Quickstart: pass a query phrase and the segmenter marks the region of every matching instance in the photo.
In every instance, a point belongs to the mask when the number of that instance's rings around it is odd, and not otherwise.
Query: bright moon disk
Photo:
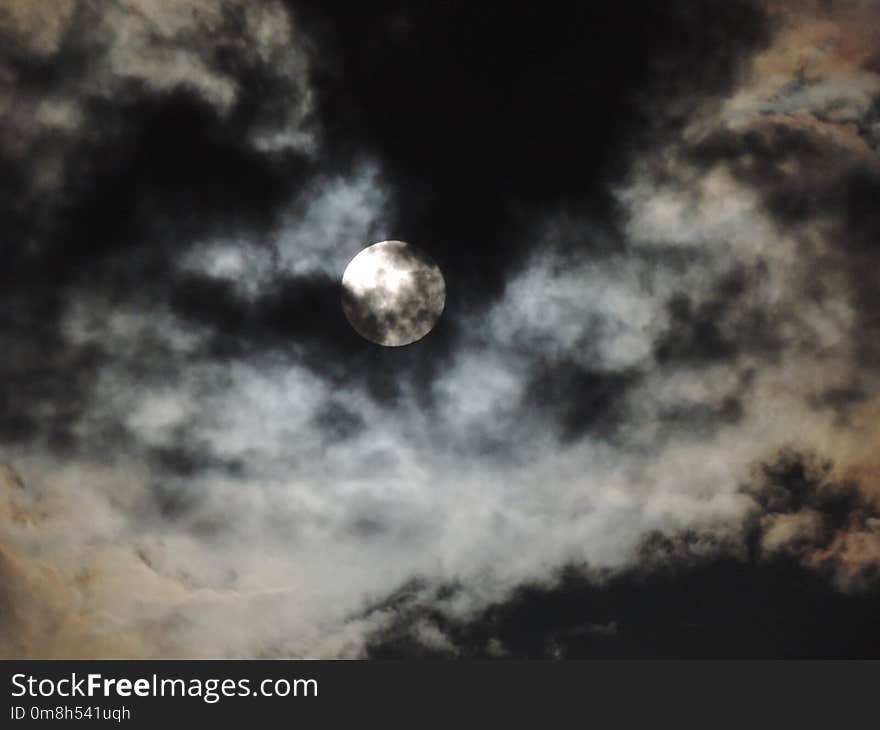
[[[384,346],[403,346],[418,341],[432,330],[442,313],[445,305],[445,282],[439,268],[426,254],[410,244],[402,241],[391,240],[376,243],[362,250],[349,263],[342,277],[342,302],[343,310],[352,327],[366,339]]]

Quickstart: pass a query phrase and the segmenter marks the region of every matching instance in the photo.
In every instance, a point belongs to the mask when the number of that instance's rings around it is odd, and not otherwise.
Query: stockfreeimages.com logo
[[[207,703],[215,703],[224,697],[316,697],[318,690],[317,679],[264,679],[253,683],[247,678],[237,679],[161,678],[156,675],[134,679],[105,677],[97,672],[81,675],[74,673],[59,679],[39,678],[21,673],[12,676],[13,697],[49,698],[54,697],[68,698],[83,697],[124,698],[139,697],[185,697],[200,698]]]

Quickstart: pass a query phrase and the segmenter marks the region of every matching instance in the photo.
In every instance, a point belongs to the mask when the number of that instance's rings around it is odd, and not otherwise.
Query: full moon
[[[408,345],[421,339],[433,329],[444,310],[445,302],[445,283],[440,269],[428,255],[406,242],[388,239],[371,245],[359,252],[349,263],[342,277],[342,308],[351,326],[364,338],[377,344],[392,347]]]

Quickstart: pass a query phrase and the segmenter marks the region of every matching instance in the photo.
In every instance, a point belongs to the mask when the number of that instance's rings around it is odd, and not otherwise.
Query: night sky
[[[0,0],[0,657],[876,657],[880,654],[880,6],[873,0],[627,0],[545,3],[172,0]],[[410,241],[436,263],[445,278],[446,306],[433,332],[411,345],[384,348],[359,336],[343,315],[341,281],[346,265],[363,247],[388,239]]]

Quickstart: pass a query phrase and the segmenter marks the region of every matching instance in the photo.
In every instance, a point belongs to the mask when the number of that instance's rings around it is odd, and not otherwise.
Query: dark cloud
[[[146,248],[138,270],[143,286],[169,272],[163,263],[183,251],[194,238],[215,232],[234,233],[239,229],[259,234],[270,230],[281,205],[286,203],[301,183],[307,166],[303,157],[295,152],[264,154],[246,144],[249,120],[235,114],[224,115],[188,91],[176,90],[166,94],[134,95],[133,101],[108,108],[104,101],[89,119],[101,136],[69,152],[69,175],[45,255],[39,259],[40,270],[53,280],[79,275],[97,278],[104,272],[130,285],[124,265],[133,266],[131,248]]]
[[[346,407],[343,403],[336,401],[329,401],[315,416],[316,425],[327,438],[330,443],[346,440],[362,432],[368,425],[360,414]]]
[[[772,315],[755,302],[754,291],[767,284],[766,270],[759,266],[750,271],[740,269],[726,274],[718,281],[710,298],[694,303],[686,292],[677,293],[669,301],[668,306],[670,325],[655,345],[656,358],[660,364],[705,364],[715,362],[730,362],[742,354],[756,353],[771,357],[783,348],[779,338],[779,321],[771,321]]]
[[[874,585],[880,575],[880,507],[870,492],[866,493],[856,481],[844,481],[834,477],[832,462],[818,460],[813,456],[784,451],[774,462],[764,465],[755,481],[747,491],[758,505],[758,511],[748,523],[748,542],[758,554],[787,554],[800,560],[803,565],[818,569],[847,588]]]
[[[616,572],[573,565],[561,570],[550,583],[519,587],[508,600],[489,606],[475,616],[457,617],[442,609],[445,598],[417,581],[406,586],[372,611],[394,611],[395,621],[374,635],[367,646],[371,658],[444,657],[453,652],[466,657],[565,658],[602,658],[873,657],[880,648],[880,637],[873,616],[880,606],[880,593],[876,581],[880,543],[880,531],[865,524],[878,516],[877,504],[870,504],[855,485],[833,480],[831,463],[810,455],[788,452],[756,468],[755,479],[744,488],[756,505],[738,531],[685,531],[670,535],[654,533],[640,543],[636,565]],[[842,536],[866,529],[875,551],[860,567],[855,551],[839,564]],[[806,524],[787,532],[781,543],[771,545],[776,518],[814,512],[821,526],[818,532]],[[419,628],[429,623],[446,638],[447,647],[425,640]],[[857,581],[863,590],[840,592],[828,579],[837,572],[845,575],[850,588]],[[450,584],[444,593],[455,595],[459,588]],[[822,562],[824,571],[816,572],[814,558]]]
[[[72,444],[76,422],[88,411],[94,380],[102,365],[120,359],[101,344],[73,345],[63,328],[73,300],[84,290],[111,309],[125,305],[143,308],[177,303],[187,282],[180,280],[175,263],[194,241],[209,235],[243,233],[258,240],[276,225],[279,212],[302,185],[309,167],[306,155],[297,149],[263,151],[254,146],[250,138],[265,126],[280,92],[278,72],[268,65],[253,64],[232,47],[217,53],[216,66],[246,88],[232,108],[222,111],[187,82],[158,88],[149,79],[119,78],[106,81],[117,86],[110,97],[87,87],[105,48],[89,34],[103,19],[84,9],[65,20],[60,4],[57,16],[47,16],[65,26],[54,53],[41,57],[28,47],[6,46],[2,67],[14,77],[13,96],[21,103],[70,95],[77,107],[75,129],[43,130],[37,117],[28,121],[37,139],[24,156],[0,149],[0,164],[5,169],[0,197],[4,262],[0,276],[3,315],[0,327],[8,347],[5,362],[10,371],[0,390],[4,403],[3,430],[12,440],[31,440],[48,431],[48,441],[59,446]],[[162,358],[160,342],[157,351],[130,366],[132,380],[167,371],[172,360]],[[57,171],[50,183],[35,184],[36,171],[49,164]],[[13,119],[3,125],[4,143],[17,134]],[[12,21],[2,29],[16,37],[17,25]],[[233,322],[216,322],[221,330]],[[285,105],[297,102],[286,94]]]
[[[359,345],[346,323],[339,306],[340,287],[337,280],[323,275],[292,277],[281,276],[254,298],[241,295],[229,281],[199,274],[183,275],[176,280],[170,293],[170,302],[174,312],[194,323],[207,326],[210,336],[206,344],[208,356],[213,358],[242,357],[268,349],[290,350],[298,345],[322,348],[321,356],[327,351],[349,352]]]
[[[767,121],[744,132],[726,131],[710,137],[692,150],[693,159],[710,166],[727,164],[736,176],[761,195],[762,202],[782,231],[803,237],[810,230],[827,230],[827,248],[815,250],[815,243],[803,242],[805,258],[816,257],[820,267],[804,286],[804,297],[822,302],[840,291],[831,276],[841,271],[849,282],[847,297],[859,317],[858,329],[863,333],[858,345],[862,361],[869,368],[877,362],[878,354],[874,343],[880,308],[876,284],[870,272],[876,267],[880,253],[880,218],[876,202],[880,193],[880,173],[874,153],[855,146],[847,136],[834,133],[836,129],[778,119]],[[771,336],[773,330],[756,321],[757,330]],[[751,338],[751,342],[761,341],[761,336]]]
[[[721,91],[732,81],[742,56],[765,40],[768,28],[758,5],[745,3],[669,3],[649,7],[626,3],[561,3],[549,11],[458,2],[441,4],[385,2],[358,9],[307,3],[295,4],[318,49],[313,74],[317,114],[328,147],[345,156],[369,153],[381,160],[394,196],[392,229],[425,247],[447,273],[454,302],[478,302],[501,291],[507,273],[534,244],[534,217],[571,206],[602,220],[615,209],[608,186],[623,179],[631,155],[684,121],[696,100]]]
[[[731,557],[703,561],[672,573],[626,574],[596,583],[576,570],[567,571],[555,587],[524,587],[508,602],[492,606],[471,622],[453,622],[442,614],[416,613],[371,639],[368,656],[378,659],[423,657],[446,658],[451,652],[433,647],[421,641],[417,627],[428,620],[439,628],[461,657],[488,658],[592,659],[597,658],[872,658],[880,651],[880,637],[873,617],[880,606],[878,593],[843,595],[814,573],[784,558],[770,563],[746,563]]]
[[[186,445],[185,440],[185,435],[181,435],[184,442],[171,446],[158,447],[152,451],[151,456],[155,463],[157,470],[181,478],[191,477],[197,474],[215,470],[228,472],[234,475],[241,476],[244,470],[243,465],[240,461],[228,461],[211,455],[210,448],[204,444],[196,444]]]
[[[571,362],[542,362],[534,370],[523,395],[523,408],[546,414],[557,423],[563,440],[572,441],[588,435],[600,438],[612,438],[623,419],[623,397],[637,377],[636,373],[591,371]]]
[[[878,178],[874,161],[866,152],[846,147],[841,140],[820,127],[779,121],[770,121],[745,131],[725,131],[709,137],[691,151],[691,158],[703,164],[729,163],[734,174],[764,193],[765,203],[770,211],[783,225],[793,227],[806,225],[818,218],[831,219],[845,227],[839,239],[840,244],[858,251],[875,249],[876,234],[878,227],[876,208],[872,203],[877,190]]]

